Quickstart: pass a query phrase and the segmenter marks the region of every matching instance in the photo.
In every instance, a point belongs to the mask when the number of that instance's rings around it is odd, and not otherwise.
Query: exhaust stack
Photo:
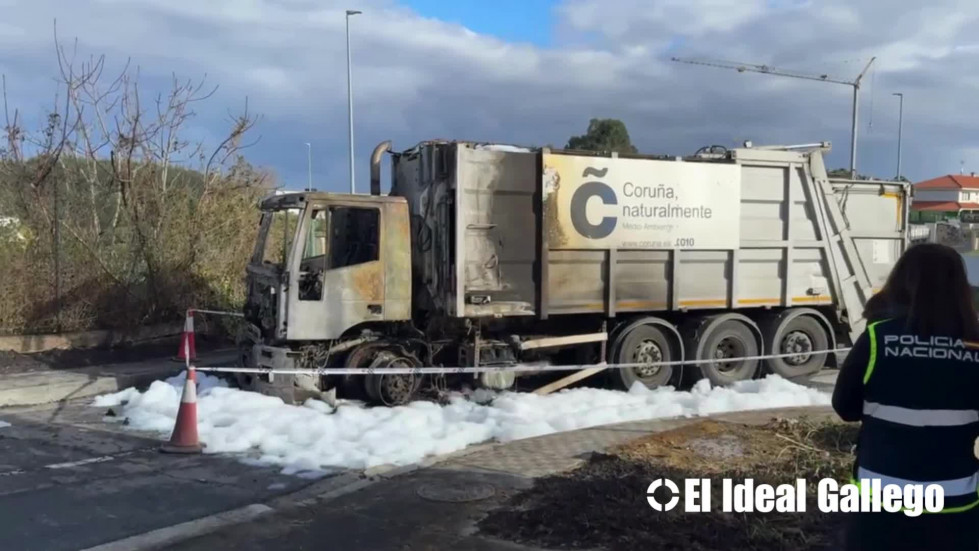
[[[391,140],[387,140],[377,145],[373,151],[370,162],[370,191],[371,195],[381,195],[381,169],[380,164],[382,155],[386,152],[391,151],[392,144]]]

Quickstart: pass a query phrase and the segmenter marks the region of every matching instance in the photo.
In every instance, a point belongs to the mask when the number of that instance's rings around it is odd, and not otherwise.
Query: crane
[[[689,64],[737,70],[739,72],[753,72],[765,74],[851,86],[853,91],[850,163],[850,170],[851,178],[856,178],[857,123],[858,119],[859,91],[862,79],[877,57],[872,57],[857,77],[853,80],[844,80],[831,77],[825,74],[809,74],[792,71],[780,70],[770,66],[764,65],[716,60],[707,60],[673,57],[671,61]]]

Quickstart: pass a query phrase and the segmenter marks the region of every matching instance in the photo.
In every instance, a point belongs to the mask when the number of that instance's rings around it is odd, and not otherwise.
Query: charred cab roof
[[[269,196],[262,200],[260,206],[261,210],[273,210],[293,208],[304,208],[307,203],[332,202],[341,201],[345,203],[359,203],[370,204],[407,202],[403,197],[381,195],[336,193],[316,191],[304,191],[300,192],[290,192]]]

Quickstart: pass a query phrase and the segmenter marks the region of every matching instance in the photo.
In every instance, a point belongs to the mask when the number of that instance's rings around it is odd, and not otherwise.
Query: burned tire
[[[237,367],[250,368],[256,367],[253,357],[252,341],[248,340],[242,340],[237,343]],[[252,373],[235,372],[234,375],[235,383],[239,389],[250,391],[254,391],[256,374]]]
[[[761,365],[759,360],[740,360],[736,358],[759,356],[759,345],[757,336],[751,327],[742,320],[731,318],[712,325],[708,323],[701,334],[696,337],[694,348],[697,360],[716,360],[709,363],[696,364],[691,371],[700,376],[696,379],[706,378],[715,386],[725,386],[740,381],[753,379]]]
[[[414,399],[421,387],[423,376],[418,374],[390,374],[384,373],[385,369],[417,367],[417,362],[410,358],[388,351],[381,351],[369,365],[378,372],[364,377],[364,389],[371,401],[384,406],[395,406],[407,404]]]
[[[245,391],[255,391],[256,387],[256,382],[255,375],[250,373],[235,373],[235,383],[238,388]]]
[[[788,358],[773,358],[765,360],[766,370],[788,379],[803,379],[818,372],[827,364],[828,354],[810,354],[814,351],[827,350],[829,346],[829,336],[824,326],[814,317],[807,315],[799,315],[788,319],[774,320],[765,330],[765,346],[773,355],[786,354],[798,354]]]
[[[611,353],[610,363],[623,364],[666,362],[676,361],[673,342],[661,328],[651,324],[641,324],[628,329],[618,337]],[[651,389],[675,383],[679,380],[680,366],[660,366],[658,367],[636,367],[614,368],[610,374],[614,385],[628,391],[636,381]]]

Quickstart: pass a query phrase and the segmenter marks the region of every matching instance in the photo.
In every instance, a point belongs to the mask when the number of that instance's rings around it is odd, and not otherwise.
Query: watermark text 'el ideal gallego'
[[[661,478],[653,481],[646,490],[647,502],[655,511],[669,511],[677,507],[682,500],[684,513],[710,513],[717,504],[711,498],[717,481],[721,494],[720,511],[738,513],[805,513],[807,506],[807,481],[803,479],[781,485],[757,484],[751,478],[738,481],[731,479],[712,480],[706,478],[686,479],[682,482],[684,490],[681,495],[679,486],[671,480]],[[830,478],[820,480],[816,486],[816,501],[818,509],[823,513],[852,512],[902,512],[908,516],[916,517],[925,512],[933,513],[940,512],[944,505],[943,487],[935,484],[885,484],[879,479],[860,480],[859,484],[842,483]]]

